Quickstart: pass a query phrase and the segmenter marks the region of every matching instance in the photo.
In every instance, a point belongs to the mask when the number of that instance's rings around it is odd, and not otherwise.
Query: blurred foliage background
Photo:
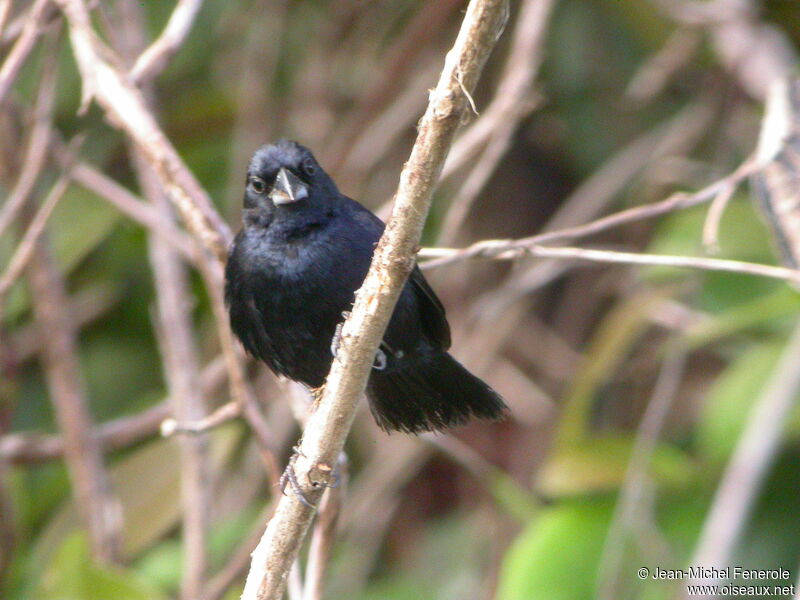
[[[787,352],[800,309],[800,294],[784,282],[746,275],[655,267],[602,266],[525,258],[514,261],[463,261],[427,273],[447,308],[454,335],[454,354],[503,394],[513,411],[507,423],[470,425],[443,436],[415,438],[381,433],[363,409],[348,442],[349,474],[324,597],[363,599],[489,599],[671,598],[685,590],[679,582],[637,578],[637,568],[682,568],[693,565],[728,466]],[[486,142],[446,173],[424,237],[427,245],[463,246],[483,238],[513,238],[584,223],[606,214],[660,200],[677,190],[694,192],[736,169],[756,148],[772,60],[793,66],[800,41],[800,6],[796,1],[560,0],[543,12],[542,63],[534,83],[492,127]],[[187,38],[149,91],[163,129],[233,229],[237,229],[246,163],[258,145],[286,136],[310,146],[344,192],[383,215],[415,136],[415,126],[459,26],[465,2],[205,0]],[[21,448],[41,448],[60,432],[42,358],[48,332],[37,326],[29,271],[6,295],[0,325],[0,597],[10,599],[166,599],[179,596],[185,541],[181,528],[181,457],[177,440],[158,436],[159,415],[103,455],[123,517],[123,548],[116,565],[95,561],[79,517],[67,468],[58,451],[43,456]],[[54,210],[43,238],[63,283],[88,405],[96,425],[158,410],[168,393],[155,315],[156,293],[148,250],[149,231],[82,184],[71,184]],[[0,112],[0,197],[7,197],[18,181],[47,64],[57,56],[52,147],[83,134],[80,159],[137,194],[142,194],[125,138],[94,104],[80,114],[80,79],[59,11],[52,9]],[[235,420],[207,432],[210,499],[207,579],[234,568],[225,586],[207,585],[205,598],[238,598],[247,554],[275,493],[246,424]],[[800,555],[800,415],[793,409],[769,443],[774,447],[749,500],[741,530],[731,543],[730,565],[788,571],[789,579],[767,583],[794,584]],[[596,235],[587,245],[636,252],[717,257],[780,265],[780,254],[747,184],[734,193],[720,220],[716,255],[702,241],[708,205],[633,223]],[[213,316],[203,279],[191,271],[191,315],[208,411],[227,401]],[[120,47],[125,19],[138,18],[147,40],[162,32],[176,2],[96,2],[94,25],[111,47]],[[273,434],[281,463],[299,434],[286,386],[253,363],[248,372]],[[515,31],[528,2],[512,2],[509,23],[478,87],[476,125],[501,92],[507,65],[536,64],[537,55],[513,56]],[[48,158],[19,217],[0,238],[0,264],[6,269],[32,215],[60,174],[59,161]],[[15,1],[0,39],[6,61],[31,4]],[[737,28],[778,40],[777,46],[749,45]],[[467,206],[460,224],[450,215]]]

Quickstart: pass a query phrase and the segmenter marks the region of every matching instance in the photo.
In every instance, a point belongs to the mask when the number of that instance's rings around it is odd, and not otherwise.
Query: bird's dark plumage
[[[249,165],[244,203],[243,226],[231,247],[226,270],[226,296],[232,328],[250,354],[265,362],[273,371],[312,387],[321,387],[332,363],[331,343],[344,311],[348,311],[369,267],[374,248],[384,229],[383,222],[355,201],[342,194],[308,149],[294,142],[284,141],[258,149]],[[373,368],[366,391],[372,413],[383,429],[419,432],[461,424],[473,417],[494,419],[502,416],[506,407],[497,393],[468,371],[447,353],[451,340],[443,306],[416,266],[401,294],[381,347],[387,360],[384,369]]]

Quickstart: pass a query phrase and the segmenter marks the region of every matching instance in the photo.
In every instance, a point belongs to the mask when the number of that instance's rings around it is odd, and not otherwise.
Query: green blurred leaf
[[[604,544],[614,505],[613,498],[598,496],[561,503],[557,506],[542,510],[538,518],[534,519],[516,540],[508,552],[502,564],[497,600],[528,600],[540,598],[550,600],[580,600],[593,598],[599,560]]]
[[[786,285],[772,292],[723,311],[704,321],[688,330],[686,334],[686,340],[690,347],[696,348],[713,342],[721,338],[733,335],[760,326],[768,326],[779,327],[788,316],[794,316],[800,313],[800,294]]]
[[[504,470],[497,468],[493,468],[490,476],[491,484],[491,492],[498,504],[504,508],[507,513],[521,521],[528,521],[535,515],[539,508],[539,504],[536,498],[524,488],[510,475]]]
[[[180,457],[178,440],[174,438],[159,438],[143,446],[121,460],[111,468],[114,489],[122,504],[125,519],[124,550],[126,556],[134,556],[165,534],[179,522],[181,512],[180,501]],[[57,548],[63,539],[79,527],[79,520],[74,504],[71,500],[51,521],[36,543],[35,555],[38,562],[46,563],[53,548]],[[210,433],[212,468],[217,469],[225,462],[232,452],[239,437],[240,428],[234,423],[215,429]]]
[[[540,471],[536,488],[546,496],[559,496],[590,492],[612,491],[618,488],[624,480],[629,461],[634,447],[634,436],[620,434],[616,435],[610,434],[585,440],[570,446],[559,449],[550,456]],[[683,452],[671,445],[661,444],[656,447],[651,459],[650,474],[657,482],[667,486],[684,486],[690,481],[694,472],[693,464]]]
[[[76,533],[67,537],[58,549],[54,559],[46,570],[38,591],[35,597],[39,600],[164,600],[168,598],[158,590],[143,583],[131,572],[116,568],[101,567],[93,563],[90,557],[88,545],[84,535]]]
[[[725,370],[719,375],[708,393],[700,414],[697,426],[697,444],[700,454],[713,461],[722,462],[729,456],[737,442],[750,414],[751,408],[773,370],[784,348],[784,344],[775,342],[765,342],[748,349],[731,362]]]
[[[368,586],[364,593],[358,596],[359,600],[417,600],[421,598],[435,598],[443,600],[454,600],[472,596],[475,589],[479,588],[481,581],[478,566],[486,562],[486,542],[484,536],[487,524],[484,519],[474,513],[459,513],[448,518],[433,520],[415,537],[415,541],[406,558],[391,574]],[[331,589],[330,598],[345,597]],[[442,557],[447,557],[446,566],[442,561]]]
[[[67,274],[106,238],[121,218],[117,210],[91,193],[73,184],[67,190],[53,212],[48,223],[48,230],[53,254],[61,271]],[[15,290],[15,294],[10,295],[6,307],[6,319],[13,321],[28,307],[29,299],[28,294]],[[3,236],[0,246],[0,264],[6,264],[15,246],[12,236]]]
[[[599,389],[629,354],[631,348],[648,324],[646,316],[654,304],[662,298],[663,294],[645,291],[630,296],[616,306],[605,317],[593,337],[578,370],[573,378],[567,395],[557,436],[557,446],[567,445],[584,440],[588,433],[592,402]]]
[[[171,538],[163,541],[153,548],[147,551],[135,564],[136,571],[146,581],[170,593],[175,593],[179,590],[182,573],[182,548],[179,540]]]
[[[714,257],[770,264],[776,263],[768,233],[748,199],[736,197],[727,207],[720,224],[718,240],[721,251]],[[717,272],[703,272],[703,284],[698,297],[699,308],[713,312],[717,312],[763,296],[784,284],[759,277]],[[708,207],[700,206],[674,213],[664,218],[652,240],[647,252],[657,254],[683,256],[702,256],[706,254],[702,244],[702,236]],[[669,267],[650,267],[642,271],[647,280],[657,282],[685,279],[687,270]]]
[[[62,271],[68,272],[73,268],[103,241],[121,219],[119,211],[109,204],[83,188],[71,185],[51,216],[50,229],[54,255]]]

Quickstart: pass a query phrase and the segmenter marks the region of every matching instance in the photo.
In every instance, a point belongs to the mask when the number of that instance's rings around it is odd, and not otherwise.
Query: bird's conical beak
[[[308,190],[305,184],[299,178],[286,168],[281,168],[278,172],[275,182],[269,196],[273,203],[277,205],[292,203],[308,197]]]

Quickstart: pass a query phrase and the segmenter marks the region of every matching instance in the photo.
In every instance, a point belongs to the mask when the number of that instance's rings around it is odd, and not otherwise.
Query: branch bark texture
[[[323,397],[305,429],[295,470],[299,484],[306,498],[313,503],[317,503],[325,486],[331,483],[333,468],[342,449],[359,401],[362,397],[373,360],[404,283],[414,263],[416,253],[434,189],[455,134],[470,105],[470,93],[474,89],[486,60],[502,30],[508,15],[506,0],[471,0],[455,44],[448,54],[437,86],[431,93],[428,107],[419,125],[418,135],[410,157],[402,172],[391,219],[376,249],[370,269],[356,297],[352,313],[343,326],[341,343],[327,380]],[[315,512],[293,496],[283,496],[255,552],[242,597],[246,600],[279,600],[284,592],[289,573]]]

